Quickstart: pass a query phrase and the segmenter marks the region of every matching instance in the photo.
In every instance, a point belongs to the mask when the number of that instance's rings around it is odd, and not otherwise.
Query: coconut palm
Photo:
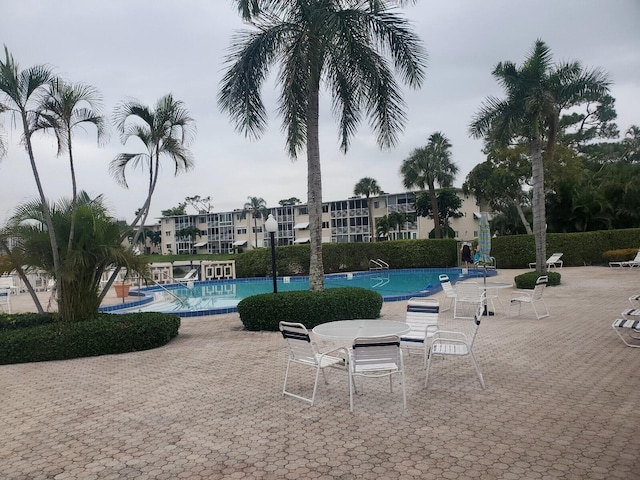
[[[99,292],[101,278],[104,271],[113,266],[123,267],[129,270],[147,276],[147,262],[123,246],[121,239],[123,232],[122,224],[111,217],[103,204],[102,198],[91,199],[86,193],[82,192],[77,195],[75,208],[70,200],[63,200],[50,205],[50,213],[59,242],[64,243],[70,235],[71,221],[75,217],[75,230],[73,248],[69,251],[60,251],[61,268],[60,277],[56,277],[58,289],[58,312],[63,321],[79,321],[88,319],[97,313],[100,302]],[[9,260],[55,275],[52,254],[47,239],[47,232],[43,230],[44,210],[42,203],[38,201],[28,201],[18,206],[2,233],[18,240],[17,244],[12,250]]]
[[[58,148],[58,156],[66,151],[68,155],[72,186],[72,211],[77,197],[77,185],[72,144],[72,134],[78,127],[84,128],[88,125],[96,126],[97,138],[99,144],[106,140],[108,132],[106,119],[102,114],[101,96],[96,89],[88,85],[68,83],[56,78],[52,83],[50,91],[43,99],[42,104],[39,106],[36,129],[51,130],[56,136]],[[69,251],[73,243],[74,230],[73,225],[74,219],[72,215],[72,223],[67,246]]]
[[[161,158],[169,157],[173,163],[175,175],[190,170],[193,166],[192,155],[188,148],[194,137],[196,125],[181,101],[175,100],[170,93],[160,98],[153,109],[133,99],[122,102],[115,108],[114,123],[124,146],[130,138],[136,138],[144,144],[146,151],[138,153],[121,153],[110,162],[110,171],[117,182],[127,188],[126,171],[127,167],[146,169],[148,174],[148,187],[146,199],[131,225],[132,228],[137,228],[131,245],[136,244],[142,234],[144,225],[150,210],[151,200],[156,188],[160,169]]]
[[[528,146],[532,170],[533,196],[532,200],[533,218],[533,229],[536,247],[536,270],[546,272],[546,222],[543,159],[553,160],[561,113],[586,101],[609,93],[609,79],[600,69],[586,70],[576,61],[553,65],[550,49],[543,41],[537,39],[530,54],[520,67],[509,61],[497,63],[492,74],[505,89],[506,99],[488,97],[474,117],[470,125],[470,134],[476,138],[482,137],[493,142],[507,144],[515,140]]]
[[[264,198],[248,196],[248,202],[245,203],[242,212],[242,218],[246,218],[247,213],[252,215],[254,225],[253,229],[255,237],[255,246],[257,249],[258,245],[257,218],[266,218],[268,215],[268,211]]]
[[[0,111],[13,113],[19,120],[23,134],[23,143],[27,152],[32,171],[42,205],[48,205],[34,155],[31,138],[34,132],[38,109],[42,97],[47,94],[51,83],[55,78],[50,68],[42,65],[38,65],[21,70],[5,45],[5,59],[0,61],[0,92],[4,98],[0,98]],[[53,270],[59,275],[60,262],[58,244],[54,230],[49,208],[43,208],[43,223],[46,227],[52,254]],[[23,281],[29,285],[28,279],[21,275]]]
[[[440,132],[436,132],[430,135],[427,146],[414,149],[408,158],[403,160],[400,171],[404,187],[408,189],[416,187],[422,190],[428,188],[433,214],[435,238],[442,238],[441,221],[439,217],[439,212],[437,196],[435,187],[436,183],[441,187],[450,187],[458,171],[458,167],[451,161],[451,142]]]
[[[375,179],[368,177],[364,177],[358,181],[354,188],[354,195],[364,195],[367,199],[369,219],[369,228],[371,241],[375,241],[373,217],[373,208],[371,196],[374,195],[379,195],[382,191]]]
[[[400,87],[394,78],[391,63],[403,81],[412,87],[419,87],[423,80],[426,55],[407,21],[393,7],[399,2],[379,0],[366,2],[350,0],[235,0],[239,13],[256,29],[237,33],[227,59],[228,68],[222,81],[218,99],[220,107],[230,115],[237,129],[250,137],[258,137],[266,128],[266,114],[260,91],[273,64],[278,65],[279,112],[282,116],[288,154],[295,159],[299,153],[306,150],[310,241],[311,255],[309,273],[311,290],[322,290],[324,286],[322,251],[322,191],[319,140],[319,99],[321,87],[325,86],[332,96],[333,110],[338,118],[341,149],[347,151],[352,137],[364,117],[370,121],[381,147],[391,147],[397,143],[397,136],[406,121]]]
[[[400,231],[402,227],[406,224],[408,216],[407,216],[406,212],[392,211],[387,216],[387,221],[390,229],[395,229],[397,233],[396,235],[396,239],[399,239],[400,235]]]

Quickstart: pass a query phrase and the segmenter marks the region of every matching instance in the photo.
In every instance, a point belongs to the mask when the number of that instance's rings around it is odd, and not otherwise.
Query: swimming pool
[[[148,311],[174,313],[182,317],[229,313],[236,311],[239,301],[250,296],[273,291],[272,277],[196,282],[188,285],[180,284],[142,288],[138,293],[141,298],[135,301],[101,308],[103,312],[122,313]],[[379,292],[384,301],[397,301],[416,296],[428,296],[440,291],[439,274],[446,273],[454,283],[459,278],[483,276],[482,270],[471,270],[463,276],[460,268],[442,269],[417,269],[387,270],[368,272],[359,272],[325,275],[325,288],[352,287],[360,287]],[[308,277],[278,277],[277,282],[278,292],[308,289]]]

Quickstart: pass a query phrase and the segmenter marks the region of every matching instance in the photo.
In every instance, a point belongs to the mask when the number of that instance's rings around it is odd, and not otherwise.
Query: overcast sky
[[[286,155],[280,117],[276,116],[272,82],[262,93],[269,110],[269,127],[260,140],[252,142],[235,132],[227,117],[219,111],[216,98],[224,68],[223,61],[233,33],[243,27],[231,0],[0,0],[0,43],[5,44],[23,69],[37,64],[50,64],[63,79],[93,85],[104,95],[105,112],[111,115],[117,102],[133,97],[150,106],[169,91],[185,104],[197,124],[197,136],[192,148],[196,165],[193,171],[174,178],[168,163],[161,174],[149,218],[193,195],[211,196],[215,211],[229,211],[243,206],[249,196],[263,197],[271,208],[280,200],[295,196],[306,202],[306,157],[293,162]],[[380,152],[368,124],[361,125],[346,156],[339,151],[337,126],[328,107],[330,99],[324,91],[320,135],[324,202],[351,197],[355,183],[364,176],[374,177],[383,190],[392,194],[404,191],[399,173],[400,164],[414,148],[426,145],[429,134],[441,130],[452,142],[452,159],[460,169],[454,185],[461,186],[469,170],[484,160],[481,141],[468,138],[468,123],[486,96],[504,94],[490,73],[498,61],[509,60],[520,64],[539,37],[549,45],[556,61],[579,60],[587,67],[600,67],[610,74],[621,133],[633,124],[640,125],[640,0],[429,0],[420,0],[417,5],[403,9],[423,42],[429,56],[425,83],[420,91],[405,90],[408,123],[395,150]],[[109,177],[108,164],[118,152],[143,152],[141,144],[131,139],[124,147],[112,129],[111,141],[101,149],[96,146],[94,130],[76,136],[74,146],[79,186],[93,195],[104,194],[114,215],[131,220],[134,211],[143,204],[147,178],[140,170],[128,171],[129,191],[119,186]],[[10,152],[0,165],[0,221],[4,221],[19,202],[38,195],[26,154],[18,142],[20,137],[6,115],[1,117]],[[37,137],[35,153],[47,196],[54,199],[70,195],[71,189],[67,158],[56,158],[53,138]]]

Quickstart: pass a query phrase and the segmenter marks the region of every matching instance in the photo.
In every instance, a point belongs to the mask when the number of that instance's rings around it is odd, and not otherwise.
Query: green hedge
[[[404,240],[367,243],[323,243],[323,261],[325,274],[369,270],[369,260],[380,259],[389,264],[391,269],[413,268],[446,267],[456,265],[458,253],[457,241],[453,239],[430,240],[423,239],[419,240]],[[276,247],[277,272],[278,276],[308,275],[310,259],[310,247],[308,244]],[[236,277],[241,278],[267,276],[271,275],[271,251],[268,247],[248,251],[236,258]]]
[[[556,286],[560,284],[561,280],[561,274],[557,272],[553,271],[549,271],[545,274],[534,271],[519,275],[514,278],[515,283],[517,288],[522,289],[532,289],[535,287],[537,279],[541,276],[546,275],[548,276],[547,286]]]
[[[0,331],[0,364],[6,364],[68,359],[109,354],[115,354],[152,349],[166,344],[178,334],[181,319],[173,314],[151,313],[111,314],[97,314],[95,319],[79,322],[48,322],[50,315],[46,313],[39,321],[36,314],[0,315],[0,325],[13,325]]]
[[[336,320],[367,318],[378,318],[383,303],[382,296],[376,292],[357,287],[327,289],[321,292],[303,291],[294,291],[264,294],[248,297],[240,301],[238,305],[238,310],[242,322],[247,330],[256,331],[277,331],[279,322],[286,321],[302,323],[310,329],[319,324]]]
[[[613,230],[578,233],[547,233],[547,257],[556,252],[563,252],[562,260],[565,266],[606,265],[603,255],[606,251],[620,249],[634,248],[636,252],[640,246],[640,227],[635,229]],[[535,261],[535,245],[533,235],[514,235],[493,238],[491,254],[496,258],[498,268],[527,268],[529,263]]]

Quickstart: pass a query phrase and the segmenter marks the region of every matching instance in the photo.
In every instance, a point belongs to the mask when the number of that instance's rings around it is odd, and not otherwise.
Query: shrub
[[[307,291],[294,291],[264,294],[248,297],[240,301],[238,305],[238,311],[243,324],[247,330],[256,331],[277,331],[279,322],[283,321],[298,322],[303,324],[309,329],[326,322],[337,320],[379,317],[383,301],[380,294],[363,288],[353,287],[327,289],[321,292]]]
[[[638,248],[628,248],[626,249],[622,249],[610,250],[603,252],[602,257],[607,262],[612,262],[629,261],[634,259],[638,251]]]
[[[46,313],[42,314],[36,313],[24,313],[20,314],[0,314],[0,331],[11,330],[38,326],[57,322],[59,319],[57,315],[53,313]]]
[[[519,275],[514,278],[515,283],[517,288],[522,289],[532,289],[535,287],[537,279],[541,276],[546,275],[535,271],[532,271]],[[547,286],[556,286],[560,284],[561,280],[561,273],[548,271],[546,274],[548,278]]]
[[[68,359],[109,354],[114,354],[145,350],[165,345],[178,334],[181,319],[174,315],[150,312],[149,313],[113,314],[97,314],[95,318],[81,322],[50,322],[46,319],[34,320],[37,314],[5,315],[0,324],[25,325],[22,327],[0,330],[0,364],[6,364]],[[50,317],[49,313],[40,317]]]

